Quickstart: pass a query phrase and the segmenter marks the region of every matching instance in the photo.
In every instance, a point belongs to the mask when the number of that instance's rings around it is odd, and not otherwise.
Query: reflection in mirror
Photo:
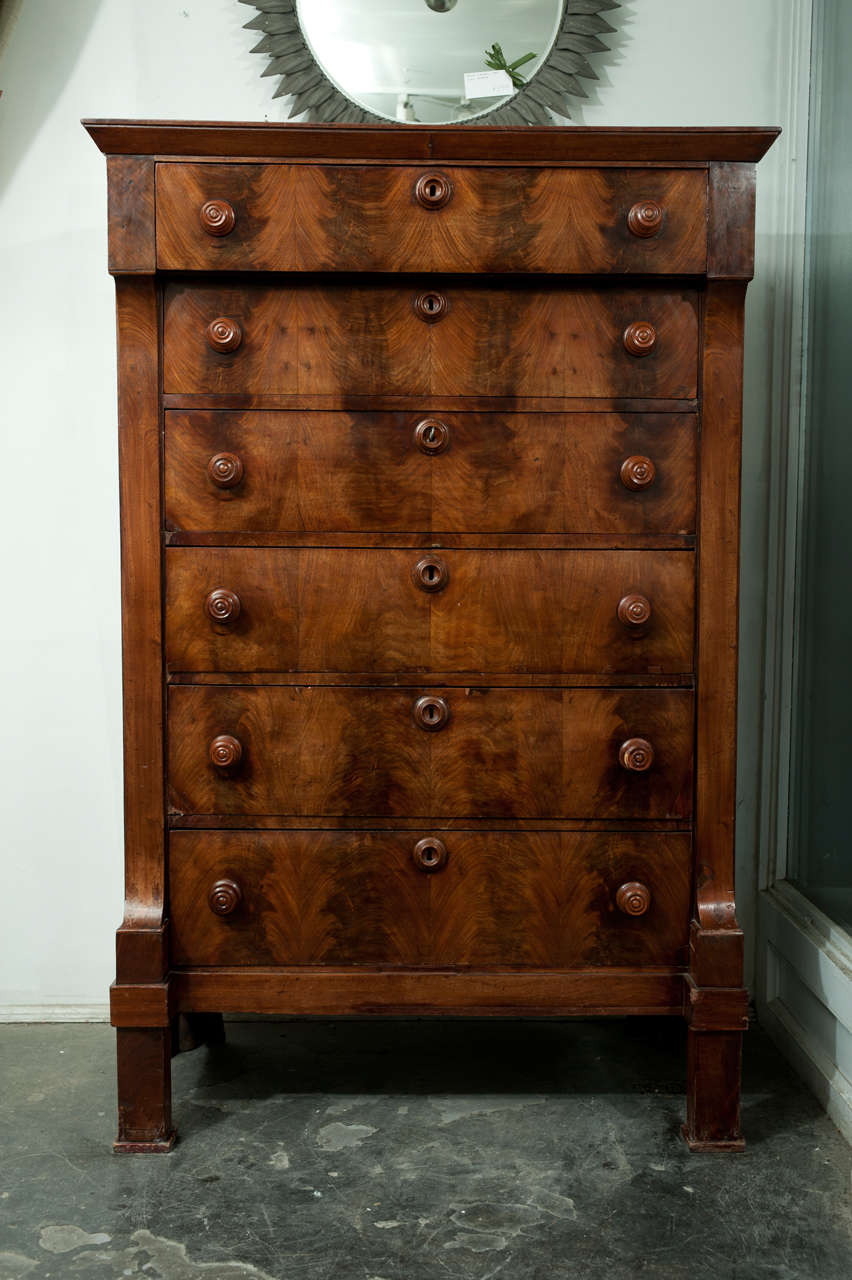
[[[355,103],[387,119],[430,124],[469,120],[508,102],[545,62],[558,35],[564,0],[298,0],[298,18],[312,53],[329,78]]]

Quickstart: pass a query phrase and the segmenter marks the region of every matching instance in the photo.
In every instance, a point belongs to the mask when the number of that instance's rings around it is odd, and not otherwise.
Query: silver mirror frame
[[[570,120],[569,101],[589,96],[581,81],[599,78],[586,55],[609,50],[600,36],[616,31],[599,14],[620,7],[619,0],[565,0],[559,32],[545,63],[508,102],[493,107],[472,119],[427,127],[438,128],[471,124],[516,125],[553,125],[551,111]],[[362,123],[394,123],[360,106],[329,79],[305,40],[297,13],[297,0],[238,0],[260,12],[243,26],[265,33],[251,52],[265,55],[271,61],[261,75],[281,78],[273,97],[293,96],[287,118],[304,114],[311,122]]]

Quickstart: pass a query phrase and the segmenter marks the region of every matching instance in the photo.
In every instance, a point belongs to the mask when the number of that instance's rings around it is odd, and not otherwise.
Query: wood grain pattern
[[[192,832],[172,832],[169,856],[171,960],[175,965],[362,964],[488,967],[506,965],[539,968],[683,963],[689,911],[691,841],[688,835],[569,833],[454,832],[446,836],[446,864],[429,875],[418,869],[412,857],[420,832]],[[620,884],[639,875],[652,887],[653,903],[643,919],[627,917],[614,906]],[[203,907],[211,886],[222,880],[238,882],[243,895],[239,908],[223,919]]]
[[[687,1140],[694,1151],[740,1150],[739,1074],[745,998],[733,883],[738,505],[744,289],[753,261],[754,166],[777,130],[647,130],[336,127],[96,121],[86,127],[109,158],[111,270],[117,275],[126,795],[126,908],[111,1004],[118,1031],[119,1151],[168,1150],[172,1142],[169,1054],[174,1018],[235,1012],[329,1015],[679,1014],[689,1021]]]
[[[441,281],[450,311],[438,324],[423,324],[411,305],[420,290],[416,276],[408,284],[399,276],[393,285],[342,282],[338,277],[326,283],[170,283],[165,290],[164,390],[169,393],[269,391],[304,395],[371,394],[523,396],[612,395],[692,398],[696,393],[698,338],[696,292],[689,289],[592,289],[551,283],[541,287]],[[205,336],[207,326],[219,316],[238,322],[244,335],[239,350],[221,354],[210,349]],[[624,350],[623,331],[635,319],[652,324],[659,337],[654,352],[639,360]]]
[[[715,163],[710,166],[709,177],[708,255],[707,274],[710,279],[736,279],[749,280],[753,277],[755,222],[756,181],[754,165],[738,163]]]
[[[736,740],[741,411],[745,284],[722,282],[708,286],[704,323],[703,400],[700,467],[702,494],[700,526],[698,622],[698,719],[696,743],[696,884],[697,916],[703,929],[736,928],[734,880],[734,849],[736,794]],[[742,984],[742,975],[729,975],[722,985],[735,986]]]
[[[175,1008],[181,1010],[272,1013],[288,1015],[341,1016],[569,1016],[682,1015],[683,976],[681,970],[625,968],[562,970],[492,970],[487,972],[447,970],[340,968],[320,967],[236,967],[177,969],[173,976]]]
[[[692,802],[692,694],[686,690],[511,689],[481,688],[433,690],[450,705],[449,723],[437,733],[425,733],[412,720],[419,689],[173,686],[169,691],[170,803],[175,813],[404,816],[417,817],[688,818]],[[238,773],[223,777],[208,760],[208,743],[221,733],[234,734],[244,746]],[[655,764],[648,773],[630,774],[617,762],[620,743],[638,735],[654,744]]]
[[[419,448],[414,435],[424,414],[387,413],[169,411],[165,419],[165,516],[168,529],[195,531],[401,531],[691,533],[695,530],[696,417],[685,414],[439,414],[449,438],[442,452],[430,457]],[[649,457],[654,467],[653,483],[631,492],[619,477],[624,462],[635,456]],[[240,458],[240,479],[225,490],[209,478],[210,459],[226,455]]]
[[[354,671],[528,673],[689,672],[693,666],[694,568],[692,552],[578,551],[447,551],[427,559],[447,571],[447,585],[424,592],[411,578],[423,557],[405,550],[169,549],[166,554],[166,664],[173,671]],[[651,614],[641,627],[620,620],[619,608],[639,592]]]
[[[706,257],[707,178],[702,170],[453,168],[437,171],[395,167],[187,164],[157,165],[157,265],[165,270],[356,271],[397,271],[587,273],[591,261],[599,272],[696,275],[705,269]],[[199,211],[211,200],[228,203],[235,212],[234,231],[213,241],[201,225]],[[661,225],[653,239],[638,239],[627,222],[633,205],[655,201],[662,211]],[[416,193],[419,181],[430,173],[452,186],[452,197],[443,204],[424,208]]]
[[[159,546],[160,498],[159,427],[157,373],[158,310],[156,284],[151,276],[121,276],[116,279],[118,359],[118,418],[121,520],[125,842],[125,905],[122,931],[141,931],[138,946],[117,949],[119,983],[158,980],[164,975],[155,968],[163,959],[159,932],[163,923],[165,857],[162,777],[164,762],[162,711],[162,663],[160,550]]]
[[[108,206],[108,264],[110,272],[116,274],[151,274],[155,271],[156,255],[154,218],[155,204],[155,166],[153,160],[127,156],[111,156],[107,162]]]
[[[82,122],[100,150],[108,154],[138,154],[163,157],[213,157],[228,161],[245,158],[318,160],[344,158],[369,164],[378,160],[414,159],[423,161],[464,160],[554,164],[602,162],[626,166],[659,162],[665,165],[697,164],[703,167],[711,160],[756,162],[763,156],[781,131],[772,127],[654,127],[648,128],[557,126],[536,127],[444,126],[434,129],[422,126],[273,123],[86,119]]]

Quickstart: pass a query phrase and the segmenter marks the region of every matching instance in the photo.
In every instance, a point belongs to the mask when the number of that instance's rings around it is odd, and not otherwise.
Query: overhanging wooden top
[[[280,160],[503,161],[529,163],[637,163],[702,164],[718,161],[750,163],[761,159],[781,131],[775,127],[707,128],[594,128],[568,126],[536,127],[385,125],[329,125],[234,122],[197,122],[86,119],[82,122],[101,151],[108,155],[140,155],[161,157],[215,157]]]

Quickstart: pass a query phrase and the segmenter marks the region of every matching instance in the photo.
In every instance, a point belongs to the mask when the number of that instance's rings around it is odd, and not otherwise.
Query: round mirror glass
[[[340,90],[359,105],[387,119],[428,124],[447,123],[475,118],[507,102],[545,62],[556,39],[563,12],[563,0],[298,0],[298,17],[306,40],[317,62]]]

